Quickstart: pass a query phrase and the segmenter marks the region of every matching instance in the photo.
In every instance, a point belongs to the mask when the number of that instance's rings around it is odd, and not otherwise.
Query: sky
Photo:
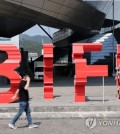
[[[46,35],[46,33],[37,25],[34,26],[26,31],[22,33],[24,34],[31,35],[29,36],[42,35]],[[51,27],[41,26],[52,36],[53,33],[57,31],[58,31],[58,29],[50,28]]]

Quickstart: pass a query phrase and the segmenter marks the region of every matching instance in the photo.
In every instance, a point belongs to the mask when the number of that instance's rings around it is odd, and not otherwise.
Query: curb
[[[33,120],[41,120],[45,119],[43,120],[48,119],[46,120],[53,119],[82,119],[90,117],[93,117],[105,119],[113,117],[116,118],[120,118],[120,113],[118,112],[113,111],[109,112],[101,111],[99,112],[32,112],[31,115]],[[13,113],[0,113],[0,120],[9,120],[13,118],[16,114],[15,112]],[[21,120],[25,120],[26,118],[26,117],[25,113],[23,113],[20,119]]]
[[[113,105],[104,106],[102,105],[100,106],[42,106],[32,107],[31,105],[31,112],[89,112],[106,111],[111,112],[109,111],[114,111],[118,112],[116,111],[120,112],[120,106],[118,105],[115,106]],[[19,107],[0,107],[0,113],[11,113],[16,112],[18,111]]]

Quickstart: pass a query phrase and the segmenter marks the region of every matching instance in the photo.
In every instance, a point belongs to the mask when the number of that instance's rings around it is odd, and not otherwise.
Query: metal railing
[[[113,38],[113,34],[112,33],[109,37],[108,35],[108,38],[103,39],[105,40],[101,42],[99,42],[103,44],[103,48],[102,51],[98,52],[92,52],[91,55],[91,62],[89,63],[94,64],[97,60],[102,59],[106,58],[104,57],[106,56],[110,56],[110,53],[113,53],[113,51],[115,52],[114,53],[116,52],[116,47],[117,43],[115,39],[114,40],[114,46],[115,46],[114,50],[113,50],[113,41],[112,41],[114,37]],[[98,39],[96,38],[96,40],[100,40]]]

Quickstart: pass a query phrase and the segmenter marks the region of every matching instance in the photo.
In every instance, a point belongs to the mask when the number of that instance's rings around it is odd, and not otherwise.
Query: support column
[[[53,99],[53,45],[51,44],[44,44],[43,49],[44,57],[43,58],[44,72],[44,99]]]

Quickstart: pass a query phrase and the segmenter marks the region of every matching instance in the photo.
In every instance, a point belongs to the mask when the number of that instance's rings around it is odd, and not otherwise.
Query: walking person
[[[16,94],[12,97],[13,101],[19,94],[19,110],[18,112],[9,124],[9,127],[13,129],[14,129],[18,128],[15,126],[15,124],[19,118],[22,114],[24,112],[26,112],[26,118],[28,122],[29,128],[35,128],[38,126],[34,124],[33,125],[30,112],[29,99],[29,95],[28,88],[30,84],[30,77],[28,75],[24,75],[19,85],[19,89],[14,93]]]

